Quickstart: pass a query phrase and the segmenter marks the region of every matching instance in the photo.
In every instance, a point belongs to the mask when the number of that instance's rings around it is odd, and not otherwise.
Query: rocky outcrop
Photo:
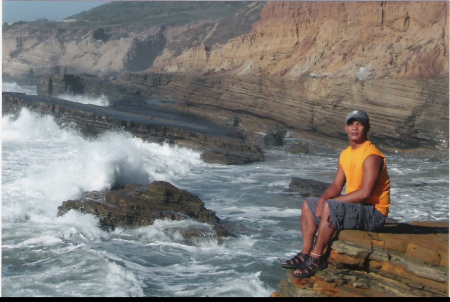
[[[55,23],[50,22],[37,25],[29,24],[15,25],[3,31],[2,56],[3,67],[2,72],[4,81],[16,81],[30,85],[35,84],[36,80],[44,75],[69,73],[80,74],[86,73],[108,78],[116,75],[123,71],[138,71],[145,70],[152,66],[153,62],[158,55],[166,46],[166,39],[160,27],[144,27],[132,28],[120,26],[94,27],[87,27],[76,23]]]
[[[449,295],[449,223],[437,222],[423,222],[399,223],[389,219],[382,229],[375,232],[370,232],[355,230],[342,230],[330,244],[325,253],[328,258],[328,267],[309,278],[299,279],[292,276],[293,269],[287,270],[287,278],[280,282],[280,288],[270,296],[277,297],[445,297]],[[303,197],[312,196],[320,196],[329,184],[313,180],[298,178],[292,178],[289,188],[290,191],[297,192]]]
[[[319,181],[308,179],[293,177],[290,182],[289,185],[289,191],[296,192],[297,192],[303,197],[320,197],[330,185],[330,183],[326,183]]]
[[[337,240],[333,241],[329,250],[328,267],[309,278],[299,279],[292,276],[293,269],[287,271],[287,278],[281,281],[279,290],[273,293],[272,297],[449,297],[449,248],[448,223],[413,222],[412,224],[388,222],[383,229],[377,232],[368,232],[352,230],[341,231]]]
[[[187,50],[181,55],[162,65],[155,64],[150,71],[158,72],[203,73],[204,76],[191,77],[189,81],[173,83],[168,86],[177,88],[187,110],[210,110],[212,115],[240,114],[243,126],[259,131],[274,124],[282,124],[299,136],[306,132],[314,133],[318,139],[335,138],[345,138],[342,124],[346,114],[357,107],[368,112],[372,121],[371,138],[382,147],[405,151],[429,149],[448,153],[448,107],[449,101],[448,62],[448,2],[395,2],[375,1],[369,2],[351,1],[335,2],[275,1],[267,3],[261,14],[261,20],[253,26],[252,32],[230,40],[221,47],[211,50],[198,47]],[[131,81],[141,84],[143,75],[126,76]]]
[[[199,116],[191,115],[155,105],[144,106],[139,102],[135,103],[131,102],[125,104],[121,102],[119,108],[109,107],[102,107],[94,105],[77,103],[50,97],[34,96],[17,93],[2,93],[2,114],[17,113],[23,106],[33,111],[54,116],[56,121],[61,125],[68,126],[73,125],[82,133],[90,136],[95,136],[108,130],[125,130],[136,136],[148,141],[161,143],[165,141],[198,150],[202,151],[202,157],[206,162],[225,164],[243,164],[258,161],[263,161],[264,157],[261,149],[258,145],[246,142],[243,134],[231,126],[224,124],[220,125]]]
[[[214,236],[219,239],[224,236],[227,236],[227,230],[220,225],[220,219],[216,216],[214,212],[205,208],[204,204],[199,197],[188,192],[177,188],[168,182],[160,181],[155,181],[148,185],[130,184],[125,185],[123,189],[111,190],[104,192],[93,191],[84,193],[80,199],[64,201],[58,209],[58,216],[61,216],[71,210],[75,210],[87,214],[93,214],[99,218],[100,227],[107,230],[113,229],[117,227],[128,228],[147,226],[153,224],[156,219],[182,220],[189,219],[210,224],[212,229],[196,228],[192,227],[185,229],[177,229],[187,240],[193,237],[210,236]]]
[[[74,16],[67,22],[54,22],[46,21],[5,23],[3,27],[2,56],[2,72],[4,81],[15,81],[25,84],[34,85],[37,79],[44,75],[69,73],[78,74],[90,74],[100,77],[110,78],[124,71],[142,71],[151,67],[155,61],[160,63],[177,56],[185,49],[194,46],[202,45],[208,49],[219,43],[225,43],[228,39],[251,31],[251,23],[259,19],[262,2],[195,2],[174,1],[170,2],[148,1],[135,1],[124,4],[119,2],[106,3],[100,7]]]

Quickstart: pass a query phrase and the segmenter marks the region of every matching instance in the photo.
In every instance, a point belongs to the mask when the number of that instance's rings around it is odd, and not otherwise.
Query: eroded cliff
[[[448,146],[448,4],[444,2],[268,2],[262,12],[260,22],[255,24],[251,33],[232,39],[222,47],[212,50],[200,47],[190,49],[168,63],[160,65],[155,64],[150,70],[157,72],[181,72],[186,73],[203,72],[202,76],[193,77],[186,83],[172,85],[182,87],[180,97],[187,109],[203,111],[207,108],[218,115],[225,110],[241,113],[243,125],[261,130],[253,121],[257,118],[263,127],[268,123],[279,123],[293,130],[306,131],[335,138],[344,137],[342,122],[349,111],[359,107],[366,110],[372,118],[372,139],[383,145],[399,148],[435,147],[446,150]],[[126,79],[141,83],[142,75],[130,75]]]
[[[448,78],[448,3],[440,1],[434,2],[425,1],[417,2],[373,1],[369,2],[351,1],[336,2],[296,1],[267,2],[261,14],[261,20],[253,26],[252,32],[230,40],[224,45],[211,50],[200,47],[190,49],[162,66],[154,65],[152,71],[213,71],[230,70],[232,75],[254,74],[264,77],[269,76],[298,78],[305,74],[315,78],[334,77],[364,80],[369,78],[410,79],[425,79]]]
[[[224,22],[203,20],[185,25],[152,27],[136,30],[132,27],[110,27],[102,31],[98,28],[86,32],[78,31],[75,40],[61,31],[45,43],[33,39],[34,35],[4,36],[3,72],[10,76],[15,73],[25,77],[37,76],[40,67],[49,73],[88,73],[101,76],[123,73],[115,82],[132,87],[142,95],[177,99],[177,108],[224,120],[231,114],[237,114],[242,128],[262,133],[269,127],[277,124],[287,128],[294,136],[303,137],[312,133],[315,138],[345,140],[342,122],[346,114],[356,108],[366,110],[371,118],[371,139],[379,144],[381,148],[393,148],[397,150],[427,150],[426,155],[436,152],[448,153],[449,82],[448,73],[448,3],[444,1],[375,1],[363,2],[263,1],[264,7],[260,13],[261,2],[250,3],[233,16],[235,23],[241,13],[248,19],[256,13],[259,19],[248,33],[232,31],[235,36],[223,40],[211,38],[224,35],[227,29]],[[142,69],[150,65],[148,70],[136,72],[137,65]]]

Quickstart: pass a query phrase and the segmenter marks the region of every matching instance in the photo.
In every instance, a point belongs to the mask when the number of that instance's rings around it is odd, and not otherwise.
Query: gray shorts
[[[342,202],[330,199],[326,201],[329,206],[331,219],[333,224],[338,232],[345,229],[352,229],[356,230],[373,231],[378,229],[384,226],[386,219],[386,217],[371,204],[355,203]],[[319,225],[320,220],[315,213],[316,208],[319,198],[313,197],[307,197],[306,200],[308,206],[312,214],[317,225]]]

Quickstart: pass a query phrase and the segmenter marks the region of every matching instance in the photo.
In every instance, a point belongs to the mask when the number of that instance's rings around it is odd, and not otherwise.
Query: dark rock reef
[[[123,129],[135,136],[151,142],[161,143],[165,141],[186,147],[202,151],[202,157],[206,162],[225,164],[242,164],[264,160],[263,152],[258,145],[247,142],[243,134],[234,127],[217,123],[200,116],[163,107],[158,104],[148,104],[143,101],[123,100],[116,106],[104,107],[88,104],[82,104],[47,96],[34,96],[17,93],[2,93],[2,114],[17,113],[23,107],[39,113],[52,115],[60,125],[73,125],[82,133],[89,136],[94,136],[109,130]],[[75,81],[64,82],[70,87],[69,93],[75,90],[74,86],[78,87],[79,91],[83,91],[88,88]],[[94,87],[107,89],[102,84]],[[98,82],[96,79],[88,83]]]

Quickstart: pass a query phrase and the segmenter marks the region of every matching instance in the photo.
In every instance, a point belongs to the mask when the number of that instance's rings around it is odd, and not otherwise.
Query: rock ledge
[[[281,281],[279,290],[273,293],[271,297],[384,297],[449,297],[449,258],[448,223],[413,222],[412,224],[389,222],[380,232],[370,232],[351,230],[343,230],[329,248],[328,268],[309,278],[299,279],[291,276],[292,270],[287,270],[287,279]]]

